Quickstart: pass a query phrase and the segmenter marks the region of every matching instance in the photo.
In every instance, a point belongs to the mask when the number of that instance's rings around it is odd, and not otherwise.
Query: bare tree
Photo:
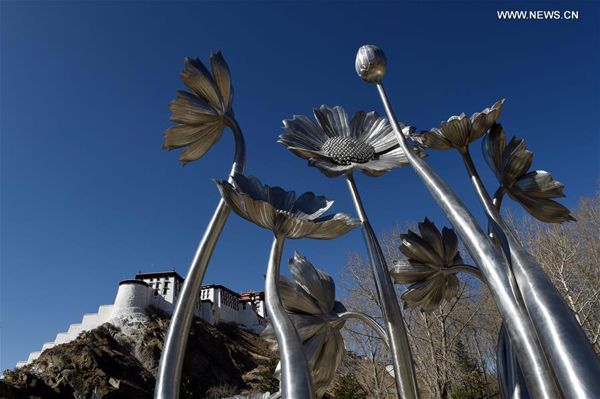
[[[427,399],[458,399],[496,397],[498,392],[495,370],[496,344],[500,322],[495,306],[486,287],[472,276],[459,276],[461,287],[458,297],[444,304],[429,314],[416,309],[403,309],[422,398]],[[505,220],[540,264],[561,293],[596,350],[600,354],[600,257],[600,190],[595,196],[581,199],[578,206],[572,213],[578,223],[554,224],[548,225],[515,211],[505,210]],[[351,322],[345,328],[347,346],[352,352],[347,365],[373,398],[397,398],[391,377],[387,349],[375,332],[359,323]],[[368,313],[382,323],[381,309],[368,262],[357,253],[350,253],[348,263],[341,273],[341,285],[344,303],[348,308]],[[398,250],[401,240],[400,236],[408,229],[397,226],[381,235],[381,244],[389,266],[403,256]],[[468,253],[463,248],[460,253],[468,263]],[[398,299],[406,287],[397,286]]]
[[[492,376],[495,366],[494,350],[499,322],[492,303],[488,297],[487,292],[477,280],[469,276],[461,278],[461,289],[457,298],[444,304],[438,309],[430,313],[424,313],[417,309],[404,309],[404,315],[407,326],[418,379],[423,398],[452,398],[452,388],[459,382],[467,380],[466,376],[460,375],[463,369],[457,366],[457,343],[460,339],[462,347],[462,354],[467,353],[476,364],[482,378],[476,383],[485,385],[485,392],[496,392],[495,380]],[[359,324],[348,324],[346,330],[348,346],[363,360],[354,364],[356,374],[362,377],[361,381],[376,398],[395,398],[396,394],[393,388],[393,382],[390,378],[386,348],[373,331]],[[367,263],[359,254],[353,253],[348,256],[348,264],[342,273],[342,286],[345,304],[349,308],[369,313],[381,320],[381,312],[371,273]],[[407,230],[397,227],[381,235],[381,244],[389,265],[402,256],[397,249],[401,243],[400,234]],[[398,286],[398,298],[406,287]]]

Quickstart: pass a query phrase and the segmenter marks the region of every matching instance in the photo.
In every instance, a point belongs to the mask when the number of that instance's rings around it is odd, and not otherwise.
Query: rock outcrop
[[[153,308],[150,314],[140,317],[127,316],[102,325],[95,329],[81,334],[73,341],[46,350],[33,363],[15,370],[6,370],[0,384],[0,398],[41,398],[45,399],[64,398],[90,399],[96,390],[101,399],[123,398],[132,399],[152,399],[159,358],[168,326],[169,316]],[[252,392],[257,384],[256,371],[264,365],[271,355],[265,342],[259,337],[239,326],[224,324],[212,326],[200,319],[195,318],[188,343],[182,379],[181,398],[203,398],[211,387],[226,385],[236,387],[240,393]]]

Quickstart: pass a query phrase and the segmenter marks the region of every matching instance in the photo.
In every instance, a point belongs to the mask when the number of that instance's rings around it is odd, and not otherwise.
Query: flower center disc
[[[375,154],[374,148],[368,144],[351,137],[335,137],[327,140],[321,149],[335,162],[341,165],[349,165],[352,163],[365,163],[373,159]]]

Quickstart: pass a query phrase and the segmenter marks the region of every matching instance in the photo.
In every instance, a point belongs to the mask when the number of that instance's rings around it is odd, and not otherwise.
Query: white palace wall
[[[85,314],[80,323],[71,324],[67,331],[57,334],[54,341],[44,343],[40,351],[32,352],[26,361],[17,362],[16,369],[32,362],[39,357],[42,352],[57,345],[69,342],[77,338],[82,332],[94,329],[107,322],[122,317],[133,317],[142,318],[147,317],[146,311],[151,305],[172,315],[183,279],[179,277],[180,281],[171,276],[157,281],[135,279],[121,281],[113,304],[100,306],[97,313]],[[239,301],[239,296],[222,286],[206,286],[201,291],[196,308],[195,315],[214,325],[220,322],[230,322],[240,324],[258,334],[264,329],[263,317],[258,315],[256,305]]]

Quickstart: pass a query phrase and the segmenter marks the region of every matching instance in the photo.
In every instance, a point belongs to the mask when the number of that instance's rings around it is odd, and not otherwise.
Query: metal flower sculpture
[[[483,149],[486,160],[500,182],[501,186],[495,197],[498,202],[504,193],[524,207],[536,219],[549,223],[560,223],[576,220],[570,214],[569,209],[550,198],[566,197],[563,193],[564,185],[554,180],[551,174],[545,171],[528,171],[532,163],[533,153],[526,149],[525,140],[513,137],[507,145],[505,131],[500,124],[494,124],[489,133],[485,138],[483,144]]]
[[[295,192],[288,192],[279,187],[264,186],[257,178],[234,174],[232,180],[235,186],[227,181],[216,181],[222,196],[232,210],[240,216],[262,227],[273,231],[274,235],[265,284],[265,296],[268,316],[273,324],[281,356],[282,373],[281,386],[283,398],[314,398],[315,392],[309,365],[302,346],[301,336],[283,307],[280,291],[280,264],[285,238],[295,239],[305,237],[317,239],[332,239],[345,234],[360,225],[360,222],[345,214],[337,214],[330,216],[322,216],[334,203],[323,196],[316,196],[312,193],[306,193],[296,198]]]
[[[532,256],[527,252],[508,228],[498,212],[499,201],[494,204],[482,183],[469,154],[466,132],[467,121],[459,117],[447,123],[448,128],[451,123],[458,139],[456,148],[461,154],[473,185],[486,212],[492,228],[505,255],[501,257],[500,248],[495,248],[468,210],[456,195],[428,166],[425,162],[412,154],[407,153],[409,161],[462,239],[486,282],[503,319],[505,328],[523,372],[531,397],[541,398],[570,397],[600,397],[600,391],[600,363],[579,325],[561,296]],[[380,78],[375,83],[401,148],[408,148],[406,139],[402,133]],[[473,132],[477,115],[470,121],[469,139],[485,132],[485,127],[499,116],[501,104],[496,103],[478,128]],[[512,287],[517,287],[521,295],[515,295]],[[556,191],[549,187],[550,192]]]
[[[401,167],[407,164],[406,156],[395,140],[393,132],[385,117],[381,117],[375,112],[357,111],[350,122],[346,112],[343,108],[338,106],[331,108],[324,104],[319,109],[314,109],[313,112],[318,124],[303,116],[296,115],[290,120],[284,120],[284,129],[289,133],[281,135],[279,141],[295,154],[309,161],[309,165],[317,167],[321,172],[329,177],[337,177],[354,169],[374,177],[381,176],[392,169]],[[411,127],[402,126],[407,135],[411,131]],[[419,149],[415,148],[419,154],[424,155]]]
[[[169,104],[172,114],[171,120],[179,124],[162,133],[165,138],[163,149],[173,149],[187,147],[180,155],[179,159],[185,165],[202,157],[220,138],[226,126],[230,127],[235,140],[235,150],[231,173],[244,173],[246,157],[245,140],[241,129],[235,118],[232,107],[233,93],[229,68],[222,56],[221,51],[210,56],[212,75],[199,59],[185,59],[185,70],[181,74],[181,79],[192,92],[178,91],[176,99]],[[218,205],[197,249],[176,304],[162,352],[156,379],[155,399],[177,399],[179,395],[179,387],[185,350],[197,299],[208,264],[230,212],[222,199]]]
[[[325,393],[343,359],[344,349],[344,342],[340,330],[343,326],[343,322],[334,324],[334,320],[339,319],[338,315],[347,309],[339,302],[335,301],[335,286],[331,277],[322,271],[314,268],[306,258],[301,256],[296,252],[289,263],[292,275],[296,281],[288,279],[284,276],[280,276],[280,286],[282,302],[300,336],[312,374],[315,391],[318,398],[322,397]],[[273,324],[269,324],[261,335],[270,343],[273,350],[278,350]]]
[[[286,238],[295,239],[306,237],[316,239],[332,239],[343,235],[357,227],[360,223],[346,214],[340,213],[324,217],[322,216],[334,203],[323,196],[316,196],[310,192],[305,193],[297,198],[294,191],[288,192],[279,187],[271,187],[263,184],[254,176],[247,177],[240,174],[233,174],[233,179],[235,186],[227,181],[220,181],[216,182],[223,198],[231,209],[241,217]]]
[[[455,193],[425,162],[410,151],[408,142],[396,117],[382,82],[381,78],[374,82],[383,104],[399,145],[403,148],[411,165],[446,215],[455,230],[465,244],[482,275],[489,285],[492,296],[506,325],[507,330],[524,370],[528,385],[532,386],[532,396],[549,399],[562,395],[553,374],[527,311],[515,297],[512,289],[514,279],[511,272],[511,267],[506,258],[495,246],[473,216]],[[467,152],[469,140],[480,133],[484,133],[479,126],[480,122],[476,124],[477,114],[472,121],[458,117],[446,123],[449,131],[455,133],[452,138],[456,140],[457,150]],[[364,79],[365,72],[356,70],[360,77]],[[495,111],[487,113],[493,119]],[[451,143],[448,137],[444,137]]]
[[[210,60],[212,75],[198,58],[192,59],[185,57],[185,70],[180,74],[184,83],[192,92],[177,91],[177,97],[169,104],[172,114],[171,120],[178,123],[164,132],[165,141],[162,149],[175,149],[183,147],[188,147],[179,157],[184,165],[200,158],[220,139],[225,127],[231,123],[233,96],[230,71],[219,50],[216,54],[211,54]]]
[[[478,271],[474,266],[465,265],[458,251],[458,239],[453,230],[444,227],[441,234],[433,222],[425,218],[424,222],[419,223],[420,236],[410,230],[405,234],[401,235],[402,245],[398,248],[407,258],[395,262],[395,266],[390,273],[397,284],[411,284],[400,297],[405,303],[405,307],[421,307],[423,311],[430,312],[439,307],[444,300],[448,301],[457,296],[459,292],[459,280],[454,274],[460,272],[467,272],[480,276]]]
[[[297,330],[302,341],[312,374],[316,394],[319,399],[324,395],[342,361],[344,353],[344,342],[340,331],[348,318],[357,318],[372,327],[386,341],[385,332],[373,318],[361,313],[347,311],[343,304],[335,300],[335,284],[333,280],[327,273],[314,267],[306,258],[295,252],[294,257],[289,260],[289,266],[294,280],[289,279],[284,276],[280,276],[280,289],[283,305]],[[272,323],[268,325],[261,335],[270,343],[273,350],[278,348]]]
[[[324,174],[329,177],[344,175],[361,222],[366,245],[386,320],[386,326],[391,348],[395,373],[400,378],[396,379],[397,396],[409,399],[418,399],[416,379],[405,326],[382,250],[370,224],[353,176],[353,168],[370,176],[378,177],[393,169],[406,165],[408,159],[405,151],[410,151],[412,156],[422,157],[425,155],[419,148],[413,147],[400,148],[386,119],[374,112],[366,113],[362,111],[356,112],[349,123],[346,111],[339,106],[332,108],[324,105],[318,110],[313,110],[318,126],[306,117],[296,115],[290,120],[284,120],[284,129],[289,133],[280,136],[280,142],[296,155],[309,161],[309,166],[315,166]],[[382,60],[370,63],[365,58],[359,62],[362,66],[371,65],[378,70],[371,77],[381,76],[385,71]],[[412,130],[402,124],[403,133],[408,135]],[[371,53],[367,51],[364,55],[366,57]]]
[[[470,143],[482,137],[499,117],[502,111],[504,99],[497,102],[489,108],[485,108],[483,111],[474,113],[470,118],[463,113],[458,116],[452,116],[446,122],[442,122],[439,128],[434,128],[419,135],[412,135],[413,139],[429,148],[439,150],[443,150],[466,147]]]

